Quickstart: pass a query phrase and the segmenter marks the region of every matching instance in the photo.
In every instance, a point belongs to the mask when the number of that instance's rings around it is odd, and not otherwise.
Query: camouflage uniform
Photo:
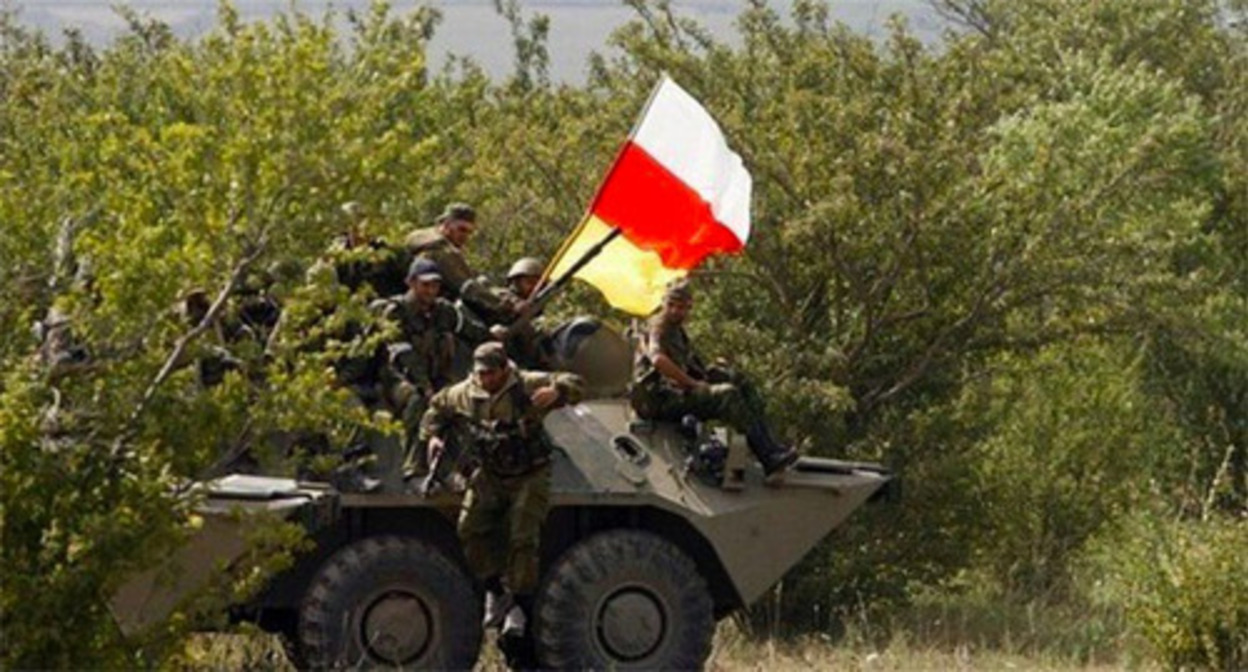
[[[518,324],[519,312],[518,307],[523,299],[509,287],[496,289],[494,293],[504,311],[504,317],[496,322],[509,328],[504,342],[508,355],[523,368],[543,369],[550,368],[550,358],[547,353],[544,344],[548,337],[541,325],[535,320],[529,320],[523,324]]]
[[[766,422],[764,402],[751,382],[736,371],[718,367],[707,367],[695,353],[680,322],[667,319],[667,312],[682,303],[691,306],[692,296],[686,280],[670,282],[664,295],[664,309],[650,319],[642,342],[631,397],[633,408],[644,419],[679,421],[687,414],[704,420],[713,419],[722,421],[745,435],[748,444],[769,478],[792,465],[799,458],[796,451],[779,443],[772,435]],[[654,363],[661,354],[691,378],[707,385],[685,389],[658,370]]]
[[[661,314],[655,314],[648,323],[638,364],[632,397],[634,408],[640,417],[647,419],[678,421],[685,415],[690,414],[702,419],[719,419],[742,433],[764,419],[764,403],[751,382],[744,376],[732,370],[716,367],[706,367],[693,349],[686,332],[682,326],[665,323]],[[659,354],[665,355],[695,379],[710,383],[707,389],[683,390],[653,368],[652,361]]]
[[[406,248],[412,256],[427,258],[436,263],[443,277],[443,295],[451,301],[459,298],[461,289],[464,284],[475,277],[467,262],[462,250],[443,234],[439,225],[413,230],[406,239]]]
[[[426,258],[436,263],[443,277],[442,295],[449,300],[462,302],[474,311],[483,320],[489,322],[503,310],[488,281],[484,282],[474,274],[465,257],[462,249],[444,234],[441,226],[445,221],[459,219],[475,223],[475,212],[466,204],[450,204],[434,226],[417,229],[411,232],[405,241],[408,252],[415,258]]]
[[[427,473],[423,450],[419,450],[416,439],[420,422],[431,396],[449,383],[454,352],[454,337],[459,317],[450,303],[440,298],[427,308],[420,306],[410,293],[375,302],[373,307],[383,320],[392,321],[398,328],[400,340],[388,346],[389,362],[386,390],[391,406],[398,411],[405,429],[403,470],[406,475]]]
[[[553,385],[560,391],[560,403],[576,403],[581,397],[582,383],[574,374],[519,371],[513,367],[503,388],[492,395],[482,387],[475,375],[435,395],[422,421],[420,432],[422,443],[437,435],[447,440],[454,431],[469,439],[480,463],[473,473],[460,513],[458,531],[467,561],[475,576],[483,581],[502,575],[504,585],[518,595],[532,594],[537,584],[540,534],[549,506],[551,468],[548,444],[540,425],[545,412],[530,405],[529,396],[538,388]]]

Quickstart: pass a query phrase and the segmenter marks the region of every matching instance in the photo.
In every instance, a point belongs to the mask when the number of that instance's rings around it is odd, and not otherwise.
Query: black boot
[[[797,462],[799,455],[795,449],[783,445],[776,441],[765,424],[761,422],[756,422],[746,432],[747,442],[752,451],[763,467],[765,476],[770,477],[784,471]]]

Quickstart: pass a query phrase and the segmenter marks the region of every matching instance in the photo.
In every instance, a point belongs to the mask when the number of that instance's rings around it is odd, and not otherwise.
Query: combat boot
[[[783,445],[776,441],[764,423],[756,422],[748,428],[746,433],[747,443],[763,467],[765,479],[769,483],[778,482],[784,472],[798,461],[799,455],[795,449]]]

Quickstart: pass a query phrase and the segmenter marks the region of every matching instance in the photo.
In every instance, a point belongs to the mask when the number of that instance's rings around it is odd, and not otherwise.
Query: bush
[[[1172,669],[1209,669],[1236,670],[1248,668],[1248,573],[1244,573],[1244,553],[1248,546],[1248,518],[1216,518],[1202,521],[1161,519],[1155,516],[1144,516],[1130,524],[1123,539],[1110,540],[1097,551],[1093,565],[1103,576],[1096,591],[1101,598],[1122,605],[1130,628],[1151,645],[1160,660]]]

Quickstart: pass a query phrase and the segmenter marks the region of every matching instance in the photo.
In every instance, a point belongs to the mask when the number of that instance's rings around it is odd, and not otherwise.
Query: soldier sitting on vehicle
[[[670,282],[665,291],[661,309],[650,319],[647,331],[643,334],[632,394],[633,408],[642,419],[680,421],[687,414],[705,420],[718,419],[745,434],[748,444],[769,477],[784,471],[799,459],[796,450],[782,445],[774,439],[767,425],[763,401],[750,381],[738,372],[722,367],[707,367],[693,349],[683,325],[693,306],[693,294],[687,280],[680,279]]]
[[[549,507],[552,450],[541,423],[547,413],[558,406],[579,402],[583,382],[574,374],[518,370],[509,360],[501,343],[484,343],[474,351],[471,377],[436,394],[422,420],[419,437],[427,443],[431,463],[438,462],[452,440],[465,441],[476,462],[458,520],[458,532],[468,564],[486,590],[484,628],[502,626],[503,636],[518,637],[523,633],[538,578],[540,532]]]
[[[469,205],[461,203],[451,203],[437,219],[434,226],[417,229],[411,232],[406,239],[407,251],[415,257],[428,258],[437,264],[443,276],[442,296],[451,301],[459,301],[473,312],[480,321],[488,324],[494,316],[504,311],[501,302],[492,290],[491,282],[473,272],[464,255],[464,248],[477,229],[477,218],[475,210]],[[484,331],[479,336],[486,337]],[[476,340],[473,345],[482,341]]]
[[[530,257],[518,259],[507,273],[507,287],[494,292],[500,299],[502,314],[496,317],[495,323],[490,329],[491,336],[504,344],[511,359],[525,368],[550,369],[550,355],[547,348],[548,336],[534,323],[533,316],[525,314],[540,282],[544,266],[540,260]]]
[[[420,476],[428,472],[424,451],[416,449],[419,424],[431,396],[451,382],[451,370],[458,317],[453,305],[438,296],[443,282],[437,263],[419,257],[412,262],[406,276],[408,291],[373,303],[373,310],[397,327],[399,339],[387,345],[389,360],[387,394],[392,407],[399,410],[404,429],[403,447],[404,453],[403,471],[405,476]]]

